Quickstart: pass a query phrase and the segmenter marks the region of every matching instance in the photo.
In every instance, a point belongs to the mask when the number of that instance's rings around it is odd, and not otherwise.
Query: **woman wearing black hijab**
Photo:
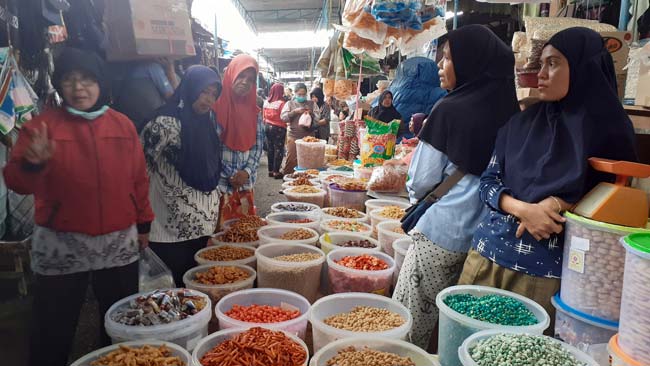
[[[411,342],[426,349],[438,317],[435,301],[438,292],[456,282],[470,246],[473,233],[486,210],[479,198],[479,178],[489,162],[498,130],[518,109],[513,77],[514,57],[510,49],[492,32],[484,26],[470,25],[449,33],[449,41],[445,44],[439,72],[442,87],[451,91],[435,105],[419,135],[420,141],[414,153],[409,169],[407,186],[412,204],[421,200],[438,185],[458,171],[465,175],[443,197],[428,208],[409,233],[415,244],[406,256],[393,297],[409,309],[414,318],[414,326],[409,335]]]
[[[386,90],[381,93],[378,99],[379,103],[376,107],[372,108],[369,113],[369,116],[380,121],[388,123],[394,120],[401,120],[402,117],[393,104],[393,94],[390,90]]]
[[[323,92],[321,88],[317,87],[312,90],[310,94],[311,100],[315,103],[319,113],[320,113],[320,119],[315,123],[316,131],[316,137],[323,140],[328,141],[330,136],[330,130],[331,108],[325,101],[325,97]]]
[[[514,116],[499,132],[494,155],[487,170],[481,178],[481,198],[488,206],[490,213],[483,219],[474,236],[472,247],[465,264],[460,283],[486,285],[512,291],[531,298],[544,307],[553,319],[554,309],[550,303],[551,297],[559,290],[564,240],[562,233],[564,220],[560,213],[570,208],[598,183],[614,178],[595,173],[589,166],[588,158],[595,157],[617,160],[636,161],[634,133],[631,122],[618,99],[613,62],[599,34],[585,28],[570,28],[553,36],[541,53],[542,68],[538,75],[541,102]]]

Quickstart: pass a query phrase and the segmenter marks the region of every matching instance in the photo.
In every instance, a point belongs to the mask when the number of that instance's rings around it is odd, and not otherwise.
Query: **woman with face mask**
[[[35,201],[35,226],[31,243],[31,264],[35,277],[34,302],[32,322],[30,365],[66,366],[89,282],[99,303],[99,333],[101,346],[110,345],[110,339],[104,329],[104,316],[109,307],[120,299],[138,292],[138,263],[140,248],[147,246],[150,224],[154,217],[149,201],[149,185],[142,148],[133,123],[125,116],[109,108],[109,91],[105,64],[97,55],[67,47],[56,60],[53,81],[56,90],[63,98],[64,106],[47,110],[24,126],[3,172],[7,187],[23,195],[33,194]]]
[[[151,178],[150,191],[152,204],[156,217],[152,224],[151,247],[172,271],[177,286],[183,286],[183,274],[195,265],[194,253],[207,245],[209,237],[215,232],[218,217],[219,201],[218,185],[221,172],[221,143],[217,132],[215,116],[211,108],[221,91],[221,83],[217,74],[207,67],[196,65],[188,69],[175,93],[166,104],[157,111],[157,117],[147,124],[141,135],[149,174]]]
[[[288,130],[286,142],[286,155],[284,159],[281,172],[285,175],[293,173],[297,163],[297,157],[295,141],[308,136],[315,136],[315,126],[321,118],[317,105],[307,97],[308,93],[306,85],[302,83],[295,85],[295,94],[294,98],[286,103],[283,108],[281,116],[282,120],[288,125]],[[311,126],[301,126],[299,122],[301,117],[306,114],[310,115],[312,123]]]
[[[636,161],[635,138],[632,124],[617,97],[616,81],[612,59],[599,34],[585,28],[571,28],[555,34],[544,48],[541,56],[542,68],[538,76],[541,102],[514,116],[499,132],[493,157],[481,179],[480,196],[490,210],[477,228],[459,283],[485,285],[512,291],[532,299],[544,307],[553,320],[555,311],[550,302],[551,297],[559,290],[564,240],[562,212],[569,209],[601,181],[613,181],[613,176],[596,173],[589,165],[588,158],[595,157],[617,160]]]
[[[447,193],[428,207],[424,206],[422,215],[409,221],[413,228],[409,233],[414,242],[414,248],[408,251],[400,273],[393,298],[406,306],[414,317],[414,326],[409,335],[411,342],[426,350],[438,318],[438,310],[435,304],[436,294],[457,281],[471,243],[471,238],[486,209],[478,197],[479,178],[489,162],[498,130],[518,109],[513,77],[514,57],[510,48],[485,26],[471,25],[450,32],[444,48],[439,73],[442,87],[450,91],[433,108],[418,136],[420,141],[413,155],[408,174],[407,187],[412,204],[422,200],[436,187],[449,179],[457,178]]]
[[[248,215],[255,215],[253,188],[256,181],[258,168],[264,145],[264,130],[260,110],[257,106],[256,84],[258,71],[258,64],[252,56],[242,54],[235,57],[230,63],[228,68],[223,77],[223,91],[213,108],[216,113],[218,131],[222,142],[222,170],[219,188],[223,195],[220,210],[220,222]]]

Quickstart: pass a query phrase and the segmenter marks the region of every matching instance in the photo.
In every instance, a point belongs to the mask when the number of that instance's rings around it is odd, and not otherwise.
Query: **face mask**
[[[307,98],[303,96],[302,97],[300,96],[296,96],[295,99],[297,102],[302,103],[306,102]]]
[[[103,115],[109,108],[108,106],[104,106],[102,107],[96,111],[92,112],[83,112],[68,106],[66,106],[66,110],[71,114],[85,119],[88,120],[93,120]]]

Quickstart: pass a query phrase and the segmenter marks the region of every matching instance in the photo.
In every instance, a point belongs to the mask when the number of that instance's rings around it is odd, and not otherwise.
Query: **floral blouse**
[[[150,180],[150,199],[155,215],[155,219],[152,224],[149,240],[153,242],[173,242],[186,241],[213,234],[216,228],[219,209],[219,191],[205,192],[199,191],[187,185],[180,176],[173,163],[177,158],[180,151],[181,142],[180,137],[180,121],[175,118],[166,116],[160,116],[147,124],[141,134],[145,157]]]

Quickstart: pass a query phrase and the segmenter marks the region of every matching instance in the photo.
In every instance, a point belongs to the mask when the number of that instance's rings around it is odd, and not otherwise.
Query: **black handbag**
[[[430,207],[445,195],[465,176],[465,173],[457,169],[453,174],[447,177],[421,200],[407,209],[405,214],[401,220],[401,226],[405,233],[408,233],[415,227],[419,220]]]

